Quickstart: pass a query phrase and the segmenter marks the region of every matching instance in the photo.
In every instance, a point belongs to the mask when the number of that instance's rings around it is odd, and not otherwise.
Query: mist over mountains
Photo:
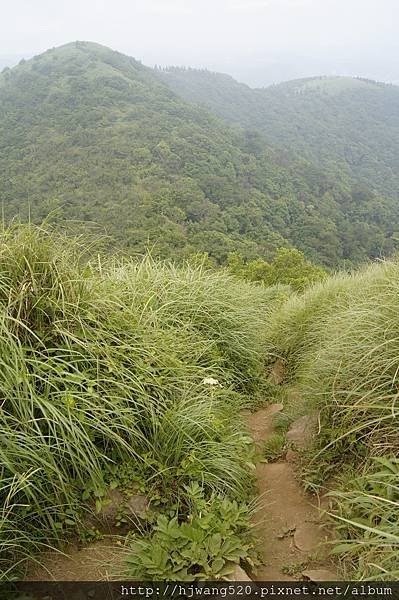
[[[398,89],[368,81],[338,78],[297,81],[263,90],[252,90],[226,76],[193,70],[154,70],[125,55],[94,43],[74,42],[24,61],[12,69],[5,69],[0,78],[0,187],[6,219],[19,216],[39,221],[52,212],[59,223],[69,219],[100,223],[117,245],[134,252],[144,252],[149,245],[161,257],[186,257],[197,252],[207,252],[214,261],[223,264],[231,252],[240,252],[245,258],[271,257],[279,246],[293,246],[305,252],[308,258],[330,267],[353,263],[391,253],[395,248],[399,217],[397,170]]]
[[[346,56],[338,57],[323,56],[319,57],[311,53],[281,53],[259,56],[250,54],[240,59],[235,58],[215,59],[209,58],[202,61],[193,59],[181,58],[168,63],[162,55],[142,58],[142,62],[151,66],[159,65],[164,68],[170,64],[201,69],[228,74],[237,80],[253,88],[259,88],[296,79],[320,76],[341,76],[366,78],[386,83],[399,84],[399,61],[396,57],[395,51],[379,56],[374,53],[370,54],[360,53],[350,59]],[[29,60],[36,53],[30,52],[20,53],[0,54],[0,69],[6,67],[14,67],[22,59]]]
[[[399,163],[399,87],[360,78],[338,77],[317,77],[292,81],[262,89],[252,89],[228,76],[201,70],[172,68],[159,71],[162,78],[175,91],[190,101],[199,103],[230,122],[255,130],[282,150],[299,154],[326,169],[346,173],[372,189],[395,196],[399,189],[398,167]]]

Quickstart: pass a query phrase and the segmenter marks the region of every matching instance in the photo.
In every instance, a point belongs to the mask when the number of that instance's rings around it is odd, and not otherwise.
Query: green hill
[[[5,218],[9,220],[17,215],[40,222],[52,210],[55,220],[95,221],[104,227],[116,243],[132,252],[143,252],[149,244],[155,255],[181,257],[206,251],[218,262],[224,262],[229,252],[238,251],[246,258],[271,257],[277,247],[292,245],[304,251],[310,259],[331,266],[391,252],[394,246],[391,235],[399,221],[399,210],[396,203],[354,186],[348,177],[323,171],[304,160],[288,160],[266,144],[261,136],[231,127],[207,111],[184,101],[159,78],[159,74],[131,58],[94,43],[76,42],[47,52],[11,69],[5,69],[0,77],[0,192]]]
[[[344,172],[371,189],[398,198],[399,191],[399,87],[368,80],[345,77],[318,77],[292,81],[262,89],[252,89],[225,75],[190,69],[171,68],[159,73],[161,79],[187,100],[201,103],[223,118],[250,128],[254,128],[279,148],[300,155],[333,172]]]

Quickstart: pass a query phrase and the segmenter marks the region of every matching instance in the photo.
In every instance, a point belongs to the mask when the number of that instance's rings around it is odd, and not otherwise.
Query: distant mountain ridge
[[[263,135],[230,125],[207,110],[185,100],[165,82],[167,76],[144,66],[134,59],[95,43],[74,42],[44,53],[3,72],[0,77],[0,193],[6,219],[12,219],[17,215],[39,221],[52,211],[59,222],[72,219],[102,224],[116,244],[132,252],[142,252],[150,245],[154,254],[163,257],[183,258],[197,252],[207,252],[216,262],[223,263],[230,252],[237,251],[247,258],[263,257],[270,258],[278,247],[292,245],[304,251],[309,258],[328,266],[353,263],[393,251],[396,243],[393,234],[399,226],[399,204],[356,185],[347,175],[322,169],[295,152],[288,160],[277,145],[266,143]],[[249,103],[245,111],[252,111],[253,104]]]
[[[399,198],[399,87],[361,78],[339,77],[316,77],[291,81],[259,89],[253,89],[225,75],[203,70],[172,68],[162,71],[158,71],[160,78],[186,100],[199,103],[226,120],[260,132],[268,141],[282,150],[300,155],[325,169],[337,172],[342,171],[373,190]]]

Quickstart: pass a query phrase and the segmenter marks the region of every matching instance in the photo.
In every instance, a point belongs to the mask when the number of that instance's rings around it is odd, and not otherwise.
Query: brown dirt
[[[269,381],[275,385],[279,385],[283,382],[285,373],[285,367],[284,363],[282,359],[278,359],[274,364],[271,370],[269,377]]]
[[[295,475],[295,463],[285,461],[273,463],[258,462],[256,469],[258,488],[261,498],[261,506],[255,517],[257,533],[261,542],[260,549],[264,564],[256,573],[256,579],[265,581],[282,580],[298,580],[303,572],[329,575],[330,580],[338,578],[331,563],[326,556],[326,548],[323,544],[327,537],[322,525],[318,508],[319,498],[305,494]],[[247,418],[248,425],[258,445],[273,432],[273,415],[282,410],[282,404],[275,404],[261,410]]]
[[[91,581],[110,580],[122,564],[122,557],[123,553],[115,537],[113,537],[96,542],[85,548],[81,548],[71,545],[64,553],[53,551],[44,554],[39,557],[40,563],[32,563],[27,566],[27,571],[24,581]]]
[[[295,460],[272,463],[263,463],[259,461],[256,468],[258,487],[261,498],[261,505],[256,515],[255,522],[258,535],[261,542],[260,550],[265,564],[257,570],[256,579],[265,581],[282,580],[286,581],[297,580],[302,577],[337,581],[338,577],[331,562],[326,558],[326,548],[322,546],[327,536],[322,529],[318,507],[325,500],[305,494],[295,475]],[[123,551],[117,536],[111,535],[84,548],[71,544],[64,553],[52,551],[40,556],[40,564],[31,562],[27,567],[25,581],[95,581],[112,579],[122,566]],[[273,416],[284,409],[282,404],[273,404],[253,414],[246,414],[245,418],[256,443],[259,455],[262,441],[273,433]],[[297,446],[301,445],[301,440],[296,438]],[[295,432],[300,433],[301,429],[297,427]],[[305,427],[303,435],[307,435]]]
[[[96,541],[85,547],[76,542],[68,543],[64,551],[50,550],[38,556],[36,561],[29,561],[26,567],[25,581],[91,581],[110,580],[122,575],[123,567],[123,550],[124,536],[129,530],[138,528],[140,521],[140,515],[147,512],[149,507],[147,498],[141,494],[133,494],[125,501],[124,495],[117,489],[108,492],[105,498],[106,502],[99,513],[89,514],[86,519],[85,526],[97,528],[104,536],[100,541]],[[125,526],[117,527],[115,523],[118,511],[122,507],[126,509],[126,515],[129,521]]]
[[[309,446],[313,437],[319,429],[319,414],[315,413],[310,415],[305,415],[297,419],[291,426],[287,434],[287,439],[294,444],[295,448],[305,448]]]
[[[283,410],[283,404],[272,404],[265,408],[260,410],[255,413],[250,414],[246,417],[246,421],[255,442],[257,446],[270,435],[273,431],[273,416]]]

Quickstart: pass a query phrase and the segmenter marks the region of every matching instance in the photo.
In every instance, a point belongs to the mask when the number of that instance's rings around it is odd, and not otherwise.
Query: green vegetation
[[[308,565],[307,561],[303,562],[299,561],[298,562],[290,563],[285,564],[282,569],[282,572],[293,577],[299,578],[301,573]]]
[[[308,290],[302,295],[291,298],[272,314],[268,334],[271,359],[278,355],[286,361],[288,382],[299,390],[301,404],[290,408],[297,414],[319,413],[320,431],[304,462],[304,476],[310,486],[317,486],[332,478],[342,478],[341,487],[331,495],[335,500],[333,512],[341,542],[334,551],[349,560],[350,574],[360,578],[396,579],[398,575],[397,564],[399,541],[397,525],[399,521],[398,486],[398,412],[396,406],[398,390],[398,366],[399,262],[393,261],[370,266],[357,273],[334,276]],[[364,473],[359,476],[359,467]]]
[[[292,422],[292,416],[284,412],[277,412],[273,418],[273,427],[274,431],[280,434],[286,434]]]
[[[47,546],[57,546],[69,534],[80,530],[86,498],[101,501],[106,487],[126,477],[125,466],[130,470],[130,477],[144,483],[148,498],[162,499],[162,506],[185,515],[190,504],[186,485],[199,484],[204,502],[230,502],[247,502],[251,491],[251,441],[236,416],[240,407],[262,391],[265,316],[270,312],[269,297],[265,288],[236,280],[224,272],[210,272],[200,266],[176,267],[147,259],[142,262],[87,260],[87,239],[70,240],[50,230],[31,226],[14,226],[3,231],[0,241],[1,449],[0,459],[1,489],[0,566],[3,578],[10,578],[26,557]]]
[[[282,458],[285,452],[286,448],[286,438],[284,433],[276,432],[271,435],[263,442],[262,449],[262,456],[265,461],[270,462],[274,462]]]
[[[341,490],[333,492],[331,496],[335,502],[335,519],[338,520],[337,533],[342,541],[333,549],[333,553],[344,559],[351,569],[355,569],[356,575],[360,578],[372,578],[378,580],[398,580],[399,574],[398,564],[399,542],[399,477],[398,458],[375,457],[366,466],[360,477],[352,472],[352,481],[345,479]]]
[[[252,89],[228,76],[203,70],[171,68],[158,72],[159,77],[176,92],[188,101],[200,103],[222,118],[257,132],[285,153],[302,156],[332,174],[344,173],[354,179],[363,189],[358,190],[359,197],[354,201],[360,207],[363,203],[361,196],[369,189],[393,198],[398,199],[399,179],[397,168],[399,157],[399,113],[397,108],[399,101],[399,87],[359,78],[341,77],[317,77],[286,82],[263,89]]]
[[[218,495],[213,494],[207,501],[204,497],[202,489],[196,484],[186,488],[189,499],[189,513],[185,521],[179,521],[179,515],[172,512],[169,518],[164,514],[159,517],[151,535],[146,538],[133,543],[133,550],[127,558],[128,567],[127,576],[139,580],[156,579],[175,581],[211,580],[228,577],[234,571],[234,567],[242,561],[252,568],[257,563],[254,551],[254,541],[251,531],[252,526],[250,520],[251,511],[248,506]]]
[[[297,154],[290,161],[265,143],[263,137],[230,126],[205,110],[181,100],[154,72],[133,59],[96,44],[77,42],[47,52],[0,74],[0,193],[5,218],[10,221],[17,215],[40,223],[51,211],[54,222],[83,221],[89,228],[94,221],[110,235],[109,245],[122,247],[133,254],[144,253],[149,246],[154,257],[184,259],[198,252],[207,252],[216,265],[225,263],[229,253],[238,252],[247,260],[262,258],[269,261],[279,247],[295,247],[304,252],[308,260],[331,267],[353,263],[392,252],[398,244],[391,235],[399,221],[399,205],[365,190],[360,192],[349,177],[320,170]]]
[[[128,57],[95,44],[76,42],[47,52],[0,74],[0,188],[4,219],[0,241],[0,576],[4,581],[22,574],[25,560],[72,537],[88,542],[103,535],[85,519],[106,505],[108,491],[136,489],[149,499],[152,511],[143,521],[141,534],[128,532],[126,570],[130,577],[180,579],[226,578],[235,566],[257,564],[252,532],[254,444],[237,415],[242,407],[256,408],[273,398],[286,404],[263,451],[265,460],[279,460],[286,448],[286,431],[294,417],[318,412],[320,429],[311,448],[301,451],[305,484],[313,490],[333,480],[331,516],[339,539],[333,549],[350,577],[385,579],[399,578],[399,444],[398,440],[399,260],[394,254],[399,241],[397,88],[363,80],[316,78],[254,91],[218,74],[183,70],[153,71]],[[266,378],[277,358],[284,363],[284,384]],[[351,271],[360,262],[391,254],[395,257]],[[217,116],[186,101],[204,102]],[[122,508],[116,519],[124,527],[127,520]],[[286,565],[287,574],[297,574],[299,565]],[[329,275],[338,266],[346,270]]]
[[[255,282],[260,282],[269,287],[279,285],[281,290],[284,285],[296,291],[303,290],[311,284],[317,281],[322,280],[326,277],[326,272],[321,268],[314,265],[305,259],[304,254],[295,249],[279,248],[270,264],[261,258],[251,261],[245,262],[242,256],[237,253],[230,254],[228,258],[228,266],[231,272],[242,279]]]

